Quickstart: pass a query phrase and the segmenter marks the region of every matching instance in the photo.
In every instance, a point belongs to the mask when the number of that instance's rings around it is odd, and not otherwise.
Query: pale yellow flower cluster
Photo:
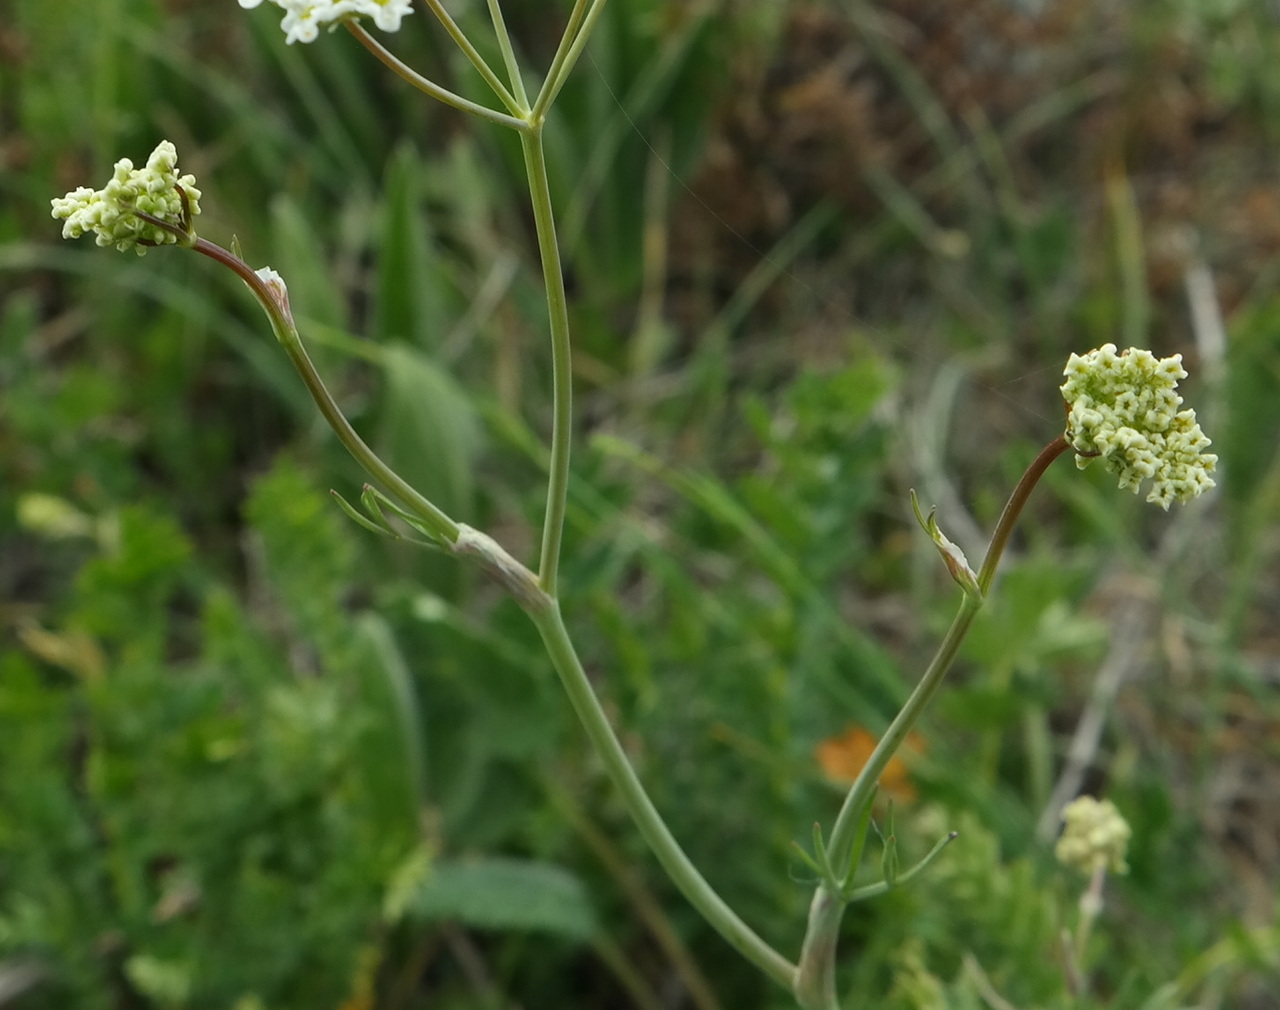
[[[269,0],[286,13],[281,23],[288,44],[313,41],[317,38],[319,29],[352,17],[369,16],[380,30],[390,32],[398,30],[402,18],[412,12],[412,0]],[[237,0],[242,8],[251,9],[260,5],[263,0]]]
[[[136,169],[128,158],[116,162],[113,176],[104,189],[96,191],[84,186],[52,201],[52,217],[64,220],[63,238],[77,238],[89,231],[95,233],[98,246],[113,246],[121,251],[133,248],[141,255],[149,245],[173,244],[179,240],[176,234],[140,218],[137,212],[143,212],[186,231],[190,218],[200,213],[198,202],[201,194],[192,175],[177,176],[177,151],[168,140],[161,142],[151,154],[144,168]]]
[[[1109,343],[1084,355],[1070,355],[1061,392],[1068,405],[1067,439],[1077,453],[1076,462],[1082,470],[1095,458],[1102,458],[1108,469],[1119,476],[1120,487],[1138,492],[1144,479],[1154,480],[1146,500],[1168,508],[1172,501],[1187,502],[1215,485],[1211,476],[1218,456],[1202,451],[1211,444],[1198,425],[1194,410],[1179,410],[1183,398],[1175,392],[1179,379],[1187,377],[1179,354],[1158,360],[1150,351],[1132,348],[1118,354],[1115,345]]]
[[[1065,828],[1055,847],[1055,855],[1060,862],[1091,874],[1102,868],[1118,873],[1125,873],[1128,869],[1125,859],[1131,828],[1110,800],[1099,800],[1089,796],[1081,796],[1067,805],[1062,814]]]

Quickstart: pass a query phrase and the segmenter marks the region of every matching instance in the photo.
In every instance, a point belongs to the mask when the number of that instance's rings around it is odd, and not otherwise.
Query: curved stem
[[[977,578],[980,594],[965,594],[951,625],[922,678],[879,742],[846,796],[827,843],[827,853],[840,878],[840,890],[847,893],[857,867],[848,865],[861,814],[871,801],[880,776],[921,715],[937,693],[985,599],[1015,525],[1030,494],[1051,463],[1069,447],[1064,436],[1057,437],[1036,456],[1012,492],[999,519]],[[825,882],[816,890],[813,909],[822,914],[812,913],[804,942],[798,976],[805,990],[796,992],[806,1009],[827,1010],[834,988],[834,941],[844,906],[834,911],[830,903],[836,897]]]
[[[828,850],[833,865],[839,873],[849,858],[859,814],[870,800],[880,776],[924,710],[936,694],[982,604],[981,600],[965,595],[950,627],[925,673],[900,711],[882,737],[846,797],[828,841]]]
[[[1060,435],[1043,449],[1030,464],[1009,498],[998,521],[978,575],[978,583],[983,598],[964,597],[958,612],[931,663],[904,706],[883,736],[846,797],[828,843],[828,850],[837,866],[847,857],[857,822],[857,815],[868,801],[881,774],[940,685],[988,592],[1017,520],[1032,491],[1051,463],[1069,447],[1064,437]]]
[[[524,119],[499,112],[465,98],[436,84],[410,68],[384,47],[355,20],[349,20],[344,23],[349,32],[367,49],[398,76],[417,89],[445,104],[493,123],[523,132],[529,127]]]
[[[543,590],[552,597],[557,596],[559,560],[564,525],[568,486],[572,417],[572,371],[568,310],[544,154],[541,125],[536,124],[521,136],[547,296],[552,351],[553,411],[549,480],[538,573]]]
[[[205,239],[197,239],[193,249],[232,269],[249,287],[268,315],[276,336],[286,351],[320,411],[343,445],[367,473],[386,488],[423,523],[423,527],[439,540],[454,543],[459,539],[460,527],[456,522],[412,487],[379,457],[355,431],[333,399],[305,349],[290,313],[287,302],[238,256]]]
[[[1009,498],[999,518],[978,576],[978,583],[983,595],[987,594],[1006,546],[1022,510],[1032,491],[1051,463],[1069,447],[1065,437],[1061,435],[1045,447],[1030,464]]]
[[[672,881],[693,906],[733,947],[769,977],[790,990],[794,983],[797,968],[753,931],[708,884],[674,838],[641,784],[591,687],[566,630],[557,601],[549,600],[543,608],[526,608],[538,630],[564,688],[588,736],[636,826]]]

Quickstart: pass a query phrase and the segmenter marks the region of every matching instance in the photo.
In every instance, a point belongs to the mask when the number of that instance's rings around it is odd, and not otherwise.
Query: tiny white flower
[[[1060,862],[1091,874],[1102,868],[1118,873],[1126,873],[1128,869],[1125,857],[1132,830],[1110,799],[1100,801],[1090,796],[1081,796],[1066,806],[1061,814],[1066,826],[1055,847],[1055,855]]]
[[[288,44],[314,41],[321,27],[335,25],[344,20],[365,16],[371,18],[381,31],[392,32],[399,30],[401,19],[412,12],[412,0],[269,0],[286,13],[280,24]],[[237,0],[242,8],[251,9],[259,6],[262,0]]]
[[[1102,458],[1107,468],[1118,476],[1120,487],[1138,493],[1144,479],[1155,482],[1146,500],[1167,509],[1173,501],[1185,502],[1216,485],[1211,476],[1218,456],[1203,452],[1211,443],[1198,426],[1193,409],[1179,410],[1183,399],[1175,392],[1178,381],[1186,376],[1179,355],[1157,360],[1150,351],[1132,348],[1118,354],[1115,345],[1109,343],[1084,355],[1072,354],[1065,368],[1061,392],[1069,407],[1066,438],[1077,453],[1077,466],[1083,470],[1094,458]]]
[[[200,213],[199,202],[201,194],[192,175],[177,176],[177,151],[167,139],[157,146],[143,169],[135,169],[131,159],[122,159],[116,163],[112,177],[101,191],[96,191],[84,186],[51,201],[53,218],[64,220],[63,238],[77,238],[90,231],[96,234],[98,246],[113,246],[122,251],[133,247],[141,256],[149,245],[173,244],[179,240],[177,235],[137,216],[140,211],[191,233],[191,219]]]
[[[279,273],[270,267],[266,266],[255,271],[255,273],[268,289],[274,302],[286,319],[292,323],[292,317],[287,286]]]

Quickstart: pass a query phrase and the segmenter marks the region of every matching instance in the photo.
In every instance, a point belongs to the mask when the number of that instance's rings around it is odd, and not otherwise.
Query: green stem
[[[839,927],[846,904],[839,894],[834,893],[824,884],[817,888],[811,903],[807,928],[794,986],[793,994],[803,1010],[838,1010],[839,1005],[836,991],[834,970]]]
[[[859,814],[870,800],[880,776],[924,710],[936,694],[982,604],[981,600],[965,594],[958,612],[931,663],[903,707],[880,740],[846,797],[828,841],[828,848],[833,866],[842,873],[849,858]],[[849,868],[847,873],[852,874],[855,868]]]
[[[878,744],[847,795],[828,842],[828,849],[834,865],[839,867],[848,856],[860,812],[868,801],[882,773],[939,687],[988,592],[1015,525],[1030,494],[1051,463],[1069,447],[1065,438],[1061,435],[1042,450],[1029,466],[1012,493],[998,521],[978,576],[982,598],[965,596],[948,632],[923,677]]]
[[[519,104],[520,114],[524,114],[529,108],[528,99],[523,80],[506,25],[503,17],[499,0],[488,0],[490,16],[515,97]]]
[[[1051,463],[1069,447],[1064,436],[1059,436],[1042,450],[1029,466],[1012,493],[998,521],[978,576],[981,595],[965,594],[955,617],[936,653],[918,684],[883,736],[847,794],[827,843],[827,851],[836,872],[847,874],[841,881],[841,890],[847,890],[857,868],[848,865],[861,814],[870,802],[880,777],[924,710],[936,695],[986,597],[1017,520],[1032,491]],[[826,952],[826,937],[814,934],[816,930],[838,931],[840,916],[824,907],[824,915],[811,917],[803,951]],[[834,957],[821,957],[818,969],[810,970],[802,958],[799,977],[807,982],[816,999],[826,994],[826,981],[821,972],[834,972]],[[820,896],[829,891],[824,883],[815,896],[815,908]],[[814,1002],[812,1007],[824,1007],[822,1002]]]
[[[475,48],[462,30],[452,18],[439,0],[425,0],[426,4],[474,67],[503,103],[515,116],[522,116],[527,110],[527,100],[514,96]]]
[[[590,0],[576,0],[573,6],[544,81],[534,102],[532,118],[537,122],[537,115],[545,116],[551,101],[543,101],[552,83],[560,78],[561,72],[577,34],[587,7]]]
[[[460,527],[450,517],[418,492],[377,456],[352,427],[338,407],[304,348],[286,302],[282,304],[276,292],[244,261],[227,250],[205,239],[197,239],[193,249],[233,270],[249,287],[268,315],[277,338],[282,344],[320,411],[347,450],[368,474],[385,487],[411,512],[422,521],[424,528],[439,541],[453,543],[459,539]]]
[[[1089,883],[1080,901],[1080,914],[1073,945],[1074,961],[1083,983],[1088,977],[1086,970],[1086,958],[1090,936],[1103,906],[1102,894],[1106,877],[1106,865],[1094,869]]]
[[[572,423],[572,371],[568,309],[557,239],[540,122],[536,123],[521,136],[547,296],[552,350],[553,402],[553,423],[547,500],[538,573],[543,590],[552,597],[557,596],[559,562],[567,499]]]
[[[534,103],[530,116],[533,122],[538,122],[544,117],[567,79],[591,35],[595,25],[608,0],[590,0],[590,9],[586,10],[588,0],[577,0],[545,80]]]
[[[672,881],[695,908],[738,952],[776,982],[791,990],[797,968],[759,937],[713,890],[675,840],[641,784],[590,685],[565,628],[557,601],[548,600],[546,606],[528,609],[578,717],[637,828]]]
[[[412,86],[442,103],[490,122],[522,132],[529,127],[523,118],[505,114],[474,102],[438,85],[414,71],[383,46],[356,20],[349,20],[344,23],[349,32],[367,49],[398,76]],[[501,81],[495,77],[495,81],[501,86]]]
[[[656,897],[646,886],[641,876],[629,863],[625,855],[603,830],[595,825],[567,789],[554,780],[544,777],[540,782],[554,804],[613,879],[657,944],[667,956],[673,970],[684,986],[691,1004],[699,1010],[721,1010],[721,1006],[700,967]]]
[[[1031,463],[1011,495],[998,521],[978,576],[978,583],[984,597],[988,592],[1000,561],[1021,512],[1032,491],[1047,469],[1057,457],[1069,448],[1065,436],[1060,435],[1043,449]]]

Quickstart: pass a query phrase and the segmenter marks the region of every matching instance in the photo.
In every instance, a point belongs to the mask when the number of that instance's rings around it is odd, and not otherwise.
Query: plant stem
[[[490,122],[522,132],[529,126],[524,119],[494,110],[465,98],[436,84],[410,68],[384,47],[355,19],[344,22],[347,29],[367,49],[398,76],[417,89],[442,103]]]
[[[985,599],[1015,525],[1030,494],[1051,463],[1069,447],[1061,434],[1036,456],[1012,492],[1000,516],[977,578],[981,595],[965,594],[951,625],[922,678],[877,745],[847,794],[827,843],[827,851],[836,873],[844,873],[840,889],[847,891],[857,867],[848,865],[861,813],[871,801],[874,790],[883,771],[939,689]],[[841,917],[822,904],[823,915],[812,915],[802,951],[815,951],[819,966],[811,970],[803,956],[798,974],[815,1000],[811,1005],[820,1009],[829,987],[824,973],[834,973],[834,957],[817,957],[827,950],[826,940],[833,938]],[[825,882],[814,896],[815,908],[819,908],[824,897],[832,897]],[[829,930],[831,938],[814,934],[818,930]]]
[[[445,9],[439,0],[425,0],[426,4],[484,80],[513,115],[522,116],[527,110],[527,99],[512,94],[472,44],[466,35]],[[522,92],[522,86],[513,80],[513,84]]]
[[[519,114],[526,114],[529,107],[527,94],[512,43],[504,21],[499,0],[488,0],[489,10],[495,33],[504,61],[518,107]]]
[[[1061,435],[1043,449],[1031,463],[1011,494],[998,521],[978,576],[981,599],[965,595],[958,612],[932,661],[906,703],[883,736],[846,797],[828,842],[828,849],[834,865],[839,867],[848,856],[857,824],[857,816],[869,799],[881,774],[939,687],[988,592],[1017,520],[1031,492],[1051,463],[1069,447],[1065,437]]]
[[[379,457],[356,432],[335,402],[306,351],[295,325],[273,291],[247,263],[227,250],[205,239],[197,239],[193,249],[230,268],[248,285],[268,316],[278,340],[282,344],[320,411],[343,445],[369,475],[385,487],[423,523],[424,528],[438,540],[450,543],[457,541],[460,529],[457,523],[413,488]]]
[[[560,79],[567,58],[582,21],[589,0],[575,0],[574,4],[543,83],[532,109],[534,121],[545,116],[552,102],[544,99],[553,83]]]
[[[568,308],[560,259],[542,138],[542,126],[539,120],[521,135],[548,305],[552,355],[553,399],[553,423],[547,499],[538,574],[543,590],[553,598],[557,596],[559,564],[567,498],[572,427],[572,372]]]
[[[608,0],[590,0],[590,9],[583,15],[587,0],[577,0],[559,47],[531,111],[531,118],[535,123],[543,118],[563,86],[582,52]]]
[[[817,888],[811,903],[807,928],[793,993],[802,1010],[838,1010],[834,968],[839,927],[845,904],[842,898],[823,884]]]
[[[849,858],[859,814],[870,800],[879,778],[923,711],[936,694],[982,604],[980,600],[965,594],[958,611],[936,654],[903,707],[884,734],[847,795],[827,843],[832,865],[840,872]],[[856,868],[848,869],[850,876]]]
[[[622,851],[589,817],[566,787],[546,776],[540,778],[540,783],[553,803],[601,864],[649,931],[654,941],[667,957],[674,973],[679,979],[687,993],[689,1001],[697,1010],[723,1010],[703,972],[660,903]]]
[[[988,592],[1003,553],[1022,510],[1032,491],[1049,466],[1060,455],[1069,448],[1065,436],[1061,435],[1045,446],[1028,467],[1006,504],[998,521],[978,576],[978,583],[984,597]]]
[[[563,623],[558,602],[550,599],[544,608],[528,608],[573,708],[642,836],[670,878],[693,906],[733,947],[769,977],[790,990],[794,983],[797,968],[759,937],[713,890],[678,844],[643,788],[591,687]]]

